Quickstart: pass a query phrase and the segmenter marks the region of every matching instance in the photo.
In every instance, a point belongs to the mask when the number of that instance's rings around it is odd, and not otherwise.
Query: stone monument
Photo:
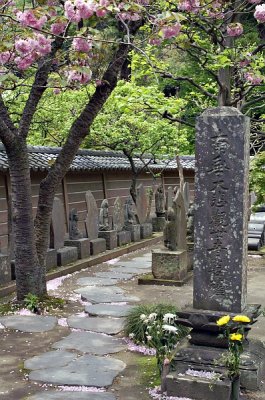
[[[90,240],[90,253],[93,255],[99,254],[100,252],[104,252],[106,249],[106,243],[105,239],[98,237],[99,227],[99,222],[98,209],[96,201],[91,191],[87,191],[85,194],[86,203],[87,207],[87,214],[85,222],[87,236]]]
[[[252,321],[257,317],[259,305],[246,306],[247,235],[248,190],[249,136],[249,118],[242,115],[237,109],[230,107],[219,107],[205,111],[197,121],[195,194],[194,273],[193,308],[178,312],[178,317],[176,321],[191,328],[189,343],[184,343],[175,356],[172,367],[173,371],[168,374],[165,383],[168,396],[182,396],[188,392],[190,398],[199,399],[201,395],[199,381],[195,386],[193,377],[185,376],[185,381],[178,379],[180,373],[184,373],[190,367],[196,370],[201,369],[212,371],[220,369],[224,372],[224,365],[218,361],[228,345],[220,336],[220,331],[216,323],[220,316],[228,314],[232,316],[241,313],[249,316]],[[262,346],[254,347],[250,344],[244,343],[245,349],[240,379],[243,386],[250,389],[258,387],[263,366],[264,350]],[[215,392],[217,384],[221,390],[221,384],[217,381],[213,383]],[[231,380],[228,388],[231,393]]]
[[[147,221],[147,216],[149,207],[149,199],[146,190],[142,183],[137,187],[136,202],[136,210],[138,218],[140,225],[140,235],[141,239],[145,239],[151,236],[152,234],[152,226],[153,225],[148,222]]]
[[[166,215],[165,204],[165,200],[164,189],[162,184],[160,184],[157,189],[155,193],[155,207],[156,215],[152,220],[153,227],[153,231],[158,232],[162,232],[164,228],[166,220],[165,215]]]
[[[171,186],[169,186],[166,193],[166,206],[165,204],[166,213],[166,215],[170,207],[171,209],[173,205],[173,196],[174,198],[173,187]]]
[[[105,239],[106,241],[106,248],[109,250],[113,249],[118,246],[117,245],[117,231],[110,228],[109,219],[109,207],[108,200],[104,199],[102,202],[99,214],[99,237]]]
[[[1,252],[1,246],[0,247],[0,283],[1,285],[10,282],[12,277],[11,274],[11,267],[10,256]],[[0,244],[1,245],[1,241]]]
[[[188,182],[184,182],[183,189],[183,194],[184,202],[185,206],[186,214],[188,214],[188,212],[190,204],[190,187]]]
[[[73,262],[77,260],[78,256],[76,247],[69,246],[65,247],[64,243],[66,232],[64,207],[60,199],[56,197],[54,199],[53,206],[51,222],[50,237],[50,247],[57,251],[57,266],[63,266]]]
[[[152,251],[152,274],[156,279],[171,280],[177,281],[179,284],[183,284],[187,276],[187,254],[186,231],[186,215],[183,197],[179,189],[173,201],[172,207],[168,211],[168,219],[164,228],[164,244],[167,249],[158,249]]]
[[[81,259],[88,257],[90,254],[90,240],[87,238],[83,238],[83,234],[80,231],[78,227],[78,215],[77,210],[74,208],[70,211],[69,216],[69,239],[65,240],[64,243],[65,246],[76,247],[78,252],[78,258]]]
[[[133,198],[130,195],[125,202],[124,209],[124,229],[130,232],[131,234],[131,238],[132,242],[135,242],[140,240],[140,224],[137,223],[136,212],[134,208]]]
[[[118,246],[121,246],[127,244],[131,242],[131,235],[130,231],[128,231],[124,230],[125,220],[124,206],[120,197],[117,197],[114,202],[113,211],[113,219],[112,217],[113,225],[113,230],[117,231],[117,242]]]
[[[187,216],[187,240],[188,258],[188,270],[192,270],[193,268],[194,245],[194,203],[191,203],[189,207],[188,213]]]

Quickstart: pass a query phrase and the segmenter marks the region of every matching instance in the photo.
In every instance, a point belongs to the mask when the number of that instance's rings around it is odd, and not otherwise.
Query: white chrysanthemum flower
[[[135,334],[134,333],[130,333],[129,336],[129,338],[133,339],[135,336]]]
[[[147,340],[150,341],[152,340],[152,336],[148,335],[147,336]]]
[[[148,318],[151,322],[152,321],[156,319],[157,315],[157,313],[151,313]]]
[[[146,315],[145,314],[141,314],[140,317],[141,320],[145,320],[146,319]]]
[[[177,333],[178,329],[175,327],[170,325],[164,324],[166,325],[162,325],[163,330],[170,332]]]
[[[163,318],[163,322],[169,323],[173,322],[176,317],[176,315],[171,313],[166,313]]]
[[[145,319],[143,322],[146,324],[150,323],[149,322],[149,319]]]

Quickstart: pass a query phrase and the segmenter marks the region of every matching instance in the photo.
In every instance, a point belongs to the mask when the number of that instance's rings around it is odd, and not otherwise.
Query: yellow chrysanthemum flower
[[[227,324],[230,320],[230,316],[228,315],[226,315],[222,317],[217,320],[216,323],[218,326],[222,326]]]
[[[231,319],[235,322],[238,322],[247,323],[251,322],[250,318],[244,315],[237,315]]]
[[[230,333],[229,339],[233,341],[241,341],[243,339],[243,335],[238,333],[232,333],[231,335]]]

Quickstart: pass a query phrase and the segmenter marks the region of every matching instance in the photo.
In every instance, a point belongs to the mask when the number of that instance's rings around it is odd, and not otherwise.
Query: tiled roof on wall
[[[131,170],[130,164],[126,156],[119,152],[109,151],[85,150],[79,150],[72,163],[69,171],[89,171],[124,170]],[[28,146],[30,168],[35,171],[43,171],[48,170],[55,160],[61,148],[52,147]],[[158,171],[162,169],[171,170],[177,169],[176,160],[157,160],[148,164],[148,167],[154,171]],[[194,156],[181,156],[180,158],[183,169],[188,170],[194,170],[195,166],[195,161]],[[8,170],[8,162],[6,153],[3,145],[0,143],[0,170],[4,171]],[[142,168],[143,164],[139,158],[135,157],[135,163],[138,168]]]

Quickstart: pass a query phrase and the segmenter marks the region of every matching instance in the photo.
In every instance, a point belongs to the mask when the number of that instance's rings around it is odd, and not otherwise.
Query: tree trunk
[[[17,300],[23,300],[25,296],[29,293],[35,294],[39,296],[46,293],[45,274],[40,266],[38,259],[36,250],[32,209],[32,202],[31,183],[27,149],[26,142],[18,138],[7,151],[9,166],[11,185],[12,207],[12,221],[15,244],[15,268],[16,274]]]

